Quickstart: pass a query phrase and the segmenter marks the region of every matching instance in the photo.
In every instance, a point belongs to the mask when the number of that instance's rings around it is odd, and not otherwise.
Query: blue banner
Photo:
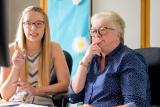
[[[72,76],[74,75],[77,69],[79,62],[83,56],[85,51],[88,46],[90,41],[89,38],[90,19],[90,0],[48,0],[48,14],[50,23],[51,31],[51,36],[53,41],[60,43],[60,44],[64,50],[68,51],[72,56],[73,60],[72,72]]]

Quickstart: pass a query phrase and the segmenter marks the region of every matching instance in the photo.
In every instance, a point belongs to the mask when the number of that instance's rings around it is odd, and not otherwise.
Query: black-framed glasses
[[[101,27],[97,29],[90,29],[90,33],[91,37],[96,37],[97,33],[102,37],[104,35],[109,31],[107,30],[115,30],[115,29],[107,27]]]
[[[31,22],[29,21],[23,22],[24,27],[29,28],[33,25],[37,28],[42,28],[44,24],[44,21],[38,20],[39,21]]]

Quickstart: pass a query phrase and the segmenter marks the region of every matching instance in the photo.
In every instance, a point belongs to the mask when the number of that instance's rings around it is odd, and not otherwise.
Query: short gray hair
[[[120,40],[123,44],[124,42],[124,35],[125,27],[125,23],[121,16],[117,13],[113,11],[104,11],[106,12],[102,12],[94,14],[91,19],[91,23],[95,20],[99,18],[103,18],[107,20],[106,21],[110,23],[113,28],[120,32],[121,32],[121,36]]]

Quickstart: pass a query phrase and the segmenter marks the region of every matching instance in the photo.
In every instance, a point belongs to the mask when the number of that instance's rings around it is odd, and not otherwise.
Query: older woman
[[[124,32],[125,24],[122,18],[116,13],[112,11],[108,11],[106,12],[102,12],[94,15],[91,19],[91,26],[90,33],[92,42],[82,60],[75,75],[72,80],[70,86],[69,95],[71,100],[84,102],[83,107],[111,107],[115,106],[124,107],[132,106],[143,107],[149,107],[149,81],[147,71],[147,67],[143,57],[123,44],[124,42]]]
[[[17,35],[17,42],[10,44],[9,48],[10,50],[10,58],[11,66],[6,68],[7,67],[3,67],[1,70],[0,83],[0,90],[2,98],[8,101],[17,102],[21,102],[38,104],[50,106],[53,106],[52,98],[52,94],[53,95],[60,92],[67,91],[69,83],[69,78],[70,76],[65,57],[61,48],[60,45],[54,42],[51,42],[50,37],[50,33],[48,20],[47,16],[44,11],[40,8],[39,7],[29,6],[23,11],[19,24]],[[51,74],[55,74],[57,77],[57,83],[50,85],[50,80]]]

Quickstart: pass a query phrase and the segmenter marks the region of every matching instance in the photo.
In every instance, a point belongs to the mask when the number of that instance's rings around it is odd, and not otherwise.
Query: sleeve
[[[77,94],[73,91],[71,83],[70,83],[68,91],[68,95],[71,103],[83,102],[84,100],[84,90],[83,90],[79,93]]]
[[[121,67],[122,67],[120,71],[120,75],[121,85],[122,95],[124,98],[124,104],[131,103],[131,102],[135,104],[136,104],[137,107],[149,107],[147,106],[149,103],[148,98],[149,92],[147,92],[149,87],[149,80],[148,75],[147,66],[144,59],[141,55],[137,54],[128,54],[123,58]]]

